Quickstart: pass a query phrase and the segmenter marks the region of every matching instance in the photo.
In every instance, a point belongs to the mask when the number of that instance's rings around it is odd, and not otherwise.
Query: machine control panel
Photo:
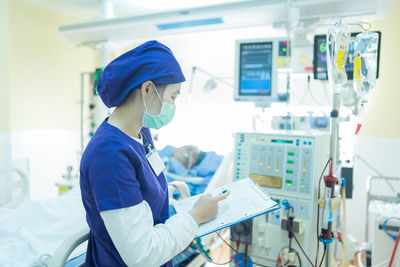
[[[284,229],[287,218],[288,206],[292,207],[291,211],[299,228],[296,236],[307,254],[314,257],[317,243],[315,233],[316,225],[317,197],[316,193],[318,184],[318,179],[328,158],[329,146],[329,135],[322,133],[311,134],[311,133],[280,132],[276,133],[235,133],[235,142],[234,181],[249,177],[261,186],[282,208],[262,216],[254,218],[252,234],[253,242],[249,248],[248,253],[255,262],[272,266],[276,264],[278,255],[289,245],[288,232]],[[291,245],[298,253],[301,249],[296,244]],[[301,262],[307,262],[306,258],[300,253]]]
[[[307,136],[295,135],[282,135],[251,133],[236,133],[235,164],[234,180],[237,180],[249,177],[261,186],[267,188],[269,193],[277,192],[281,193],[288,192],[295,194],[312,197],[314,193],[313,189],[314,177],[313,162],[315,158],[314,152],[317,141],[315,136],[311,135]]]

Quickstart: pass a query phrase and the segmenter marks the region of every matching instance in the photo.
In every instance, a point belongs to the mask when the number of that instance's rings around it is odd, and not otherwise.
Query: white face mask
[[[158,129],[159,129],[164,126],[171,122],[174,116],[176,108],[175,105],[170,104],[162,100],[155,85],[153,84],[156,93],[162,105],[160,113],[157,115],[153,115],[149,113],[148,113],[146,104],[142,94],[142,98],[144,105],[145,108],[142,121],[142,126],[147,128]]]

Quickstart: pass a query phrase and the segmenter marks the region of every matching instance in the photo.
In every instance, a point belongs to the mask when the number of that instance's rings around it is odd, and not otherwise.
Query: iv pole
[[[338,179],[331,174],[336,172],[336,170],[339,166],[338,154],[339,128],[339,122],[340,96],[340,90],[339,90],[342,85],[336,84],[332,81],[333,87],[333,95],[332,110],[330,115],[331,119],[330,147],[330,152],[331,164],[330,171],[329,175],[324,177],[325,183],[326,184],[324,196],[325,202],[324,208],[322,214],[331,213],[331,201],[334,197],[334,185]],[[325,267],[330,267],[332,257],[329,244],[332,243],[332,235],[331,237],[332,229],[332,222],[331,220],[329,229],[327,228],[324,236],[321,232],[320,241],[324,243],[325,254]],[[348,23],[345,25],[351,25],[360,26],[363,31],[368,31],[371,27],[370,23],[360,22],[358,23]],[[363,24],[367,24],[368,28],[364,28]],[[335,40],[333,48],[337,45]],[[333,64],[337,63],[335,59],[332,63]],[[331,74],[328,78],[332,79]],[[341,25],[341,19],[338,24]],[[333,52],[329,50],[330,54]],[[329,189],[329,182],[331,187]],[[326,55],[329,57],[332,55]],[[330,223],[328,221],[327,225]],[[328,39],[327,44],[328,46]]]

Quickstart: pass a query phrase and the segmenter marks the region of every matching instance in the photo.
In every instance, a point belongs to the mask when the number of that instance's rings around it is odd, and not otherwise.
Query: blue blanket
[[[190,189],[191,195],[196,195],[204,192],[205,189],[223,160],[223,156],[219,155],[214,152],[205,152],[204,156],[200,162],[188,170],[181,162],[172,156],[175,149],[176,148],[171,146],[167,146],[159,152],[161,159],[165,162],[167,167],[167,171],[181,176],[189,177],[199,177],[203,178],[203,183],[199,184],[187,183]],[[168,182],[174,181],[172,178],[167,176]]]

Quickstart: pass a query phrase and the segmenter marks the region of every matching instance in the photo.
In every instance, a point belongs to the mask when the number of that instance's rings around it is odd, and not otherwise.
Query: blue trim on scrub
[[[144,146],[115,127],[104,121],[99,127],[86,148],[82,157],[80,172],[81,177],[80,182],[82,199],[86,212],[86,217],[90,230],[85,266],[126,266],[115,247],[106,229],[99,212],[108,210],[119,209],[134,206],[145,200],[149,205],[152,211],[154,225],[165,222],[169,217],[168,192],[166,178],[162,172],[157,178],[146,160]],[[144,145],[154,146],[149,129],[142,128],[141,133]],[[163,265],[169,267],[173,264],[169,262]]]

